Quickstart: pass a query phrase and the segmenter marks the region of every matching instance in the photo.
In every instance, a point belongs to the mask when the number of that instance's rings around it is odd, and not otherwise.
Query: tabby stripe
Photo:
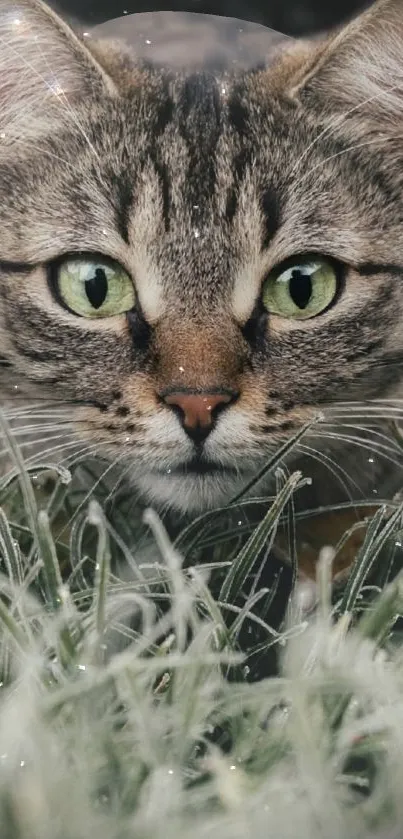
[[[263,247],[267,248],[278,229],[279,229],[281,221],[280,212],[280,208],[277,194],[275,192],[272,188],[267,188],[264,193],[261,200],[261,204],[265,222],[263,241]]]
[[[24,344],[14,341],[14,345],[20,356],[27,358],[33,362],[48,363],[64,360],[64,354],[59,351],[49,351],[45,350],[41,351],[36,350]]]
[[[394,276],[403,276],[403,266],[389,263],[381,263],[367,262],[355,268],[355,269],[360,275],[364,275],[368,276],[375,275],[381,273],[388,273]]]
[[[150,152],[150,158],[159,181],[162,194],[162,211],[165,231],[169,233],[170,225],[171,192],[171,184],[167,166],[157,158],[154,152]]]
[[[126,244],[130,244],[129,237],[129,232],[130,214],[133,204],[133,194],[132,183],[125,172],[118,180],[116,185],[117,191],[117,205],[115,215],[117,227],[120,234],[123,240]]]
[[[233,185],[228,189],[225,216],[228,222],[231,222],[235,215],[238,204],[240,189],[246,173],[248,166],[250,166],[252,157],[250,148],[244,148],[236,154],[232,164],[232,168],[234,173]]]
[[[26,347],[25,348],[19,347],[18,350],[20,355],[34,362],[47,363],[57,360],[56,358],[49,353],[32,350]]]
[[[0,272],[9,273],[27,273],[33,270],[37,265],[37,263],[30,263],[16,262],[4,260],[0,260]]]

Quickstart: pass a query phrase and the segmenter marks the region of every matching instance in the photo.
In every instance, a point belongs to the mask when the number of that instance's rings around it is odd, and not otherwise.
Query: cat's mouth
[[[187,462],[165,470],[167,475],[184,477],[187,475],[197,476],[202,475],[218,475],[229,474],[236,475],[239,471],[235,467],[223,465],[213,461],[202,460],[198,458],[194,458]]]
[[[153,504],[167,506],[179,510],[183,513],[193,513],[198,514],[208,509],[227,504],[231,499],[243,486],[248,474],[242,469],[233,464],[224,463],[195,456],[189,460],[144,472],[142,476],[135,481]]]

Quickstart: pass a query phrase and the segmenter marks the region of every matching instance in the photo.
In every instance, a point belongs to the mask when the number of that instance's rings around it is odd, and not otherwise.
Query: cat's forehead
[[[124,141],[112,150],[116,166],[131,162],[134,205],[143,192],[152,191],[151,183],[157,176],[163,203],[164,224],[167,232],[180,217],[183,224],[187,219],[193,225],[214,223],[218,220],[231,222],[238,211],[250,212],[252,196],[273,188],[284,171],[290,147],[293,154],[298,154],[298,147],[305,142],[306,132],[297,127],[291,104],[269,95],[261,96],[260,70],[233,74],[202,71],[192,73],[167,74],[146,70],[146,82],[137,96],[128,97],[117,113],[106,115],[106,134],[118,120],[122,124],[119,132]]]
[[[127,219],[126,236],[137,252],[143,254],[142,265],[150,263],[150,272],[158,271],[161,283],[171,290],[177,282],[183,290],[189,282],[195,302],[199,295],[206,297],[210,288],[225,295],[233,283],[235,273],[246,263],[255,261],[267,234],[267,226],[275,228],[277,221],[277,203],[274,194],[275,166],[266,162],[274,157],[269,143],[258,154],[256,140],[264,129],[268,139],[272,130],[269,124],[282,117],[269,108],[263,117],[262,105],[255,107],[250,92],[253,81],[250,74],[220,75],[204,72],[159,77],[159,95],[150,97],[148,118],[144,123],[140,146],[135,142],[134,123],[132,153],[133,173],[131,182],[132,202]]]

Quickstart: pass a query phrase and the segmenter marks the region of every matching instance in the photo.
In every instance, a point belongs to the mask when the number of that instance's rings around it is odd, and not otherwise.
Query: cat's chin
[[[207,510],[227,505],[233,496],[242,489],[247,479],[244,475],[223,469],[213,474],[184,474],[161,472],[147,473],[136,479],[136,485],[145,499],[155,508],[176,511],[184,515],[188,514],[199,514]]]

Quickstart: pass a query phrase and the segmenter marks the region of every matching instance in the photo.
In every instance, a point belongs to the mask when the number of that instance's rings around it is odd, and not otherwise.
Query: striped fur
[[[79,436],[110,457],[124,457],[132,483],[151,501],[192,512],[227,500],[280,443],[310,417],[344,402],[402,398],[403,326],[403,141],[403,8],[398,0],[385,0],[324,43],[301,43],[278,51],[267,67],[248,71],[173,72],[134,61],[125,47],[81,41],[45,6],[35,0],[20,0],[17,17],[14,2],[0,0],[0,352],[0,385],[8,404],[19,398],[60,402],[68,408]],[[139,303],[135,312],[101,321],[86,321],[62,309],[48,287],[48,265],[62,254],[97,252],[119,261],[133,279]],[[311,252],[328,255],[339,263],[343,283],[336,304],[322,315],[302,323],[266,315],[259,298],[266,272],[291,256]],[[201,455],[221,467],[212,475],[185,470],[195,457],[195,445],[185,434],[176,416],[157,396],[166,388],[221,389],[238,390],[240,398],[221,415]],[[389,474],[387,464],[367,474],[368,451],[353,450],[364,493]],[[320,451],[336,451],[338,460],[351,456],[347,442],[316,442]]]

